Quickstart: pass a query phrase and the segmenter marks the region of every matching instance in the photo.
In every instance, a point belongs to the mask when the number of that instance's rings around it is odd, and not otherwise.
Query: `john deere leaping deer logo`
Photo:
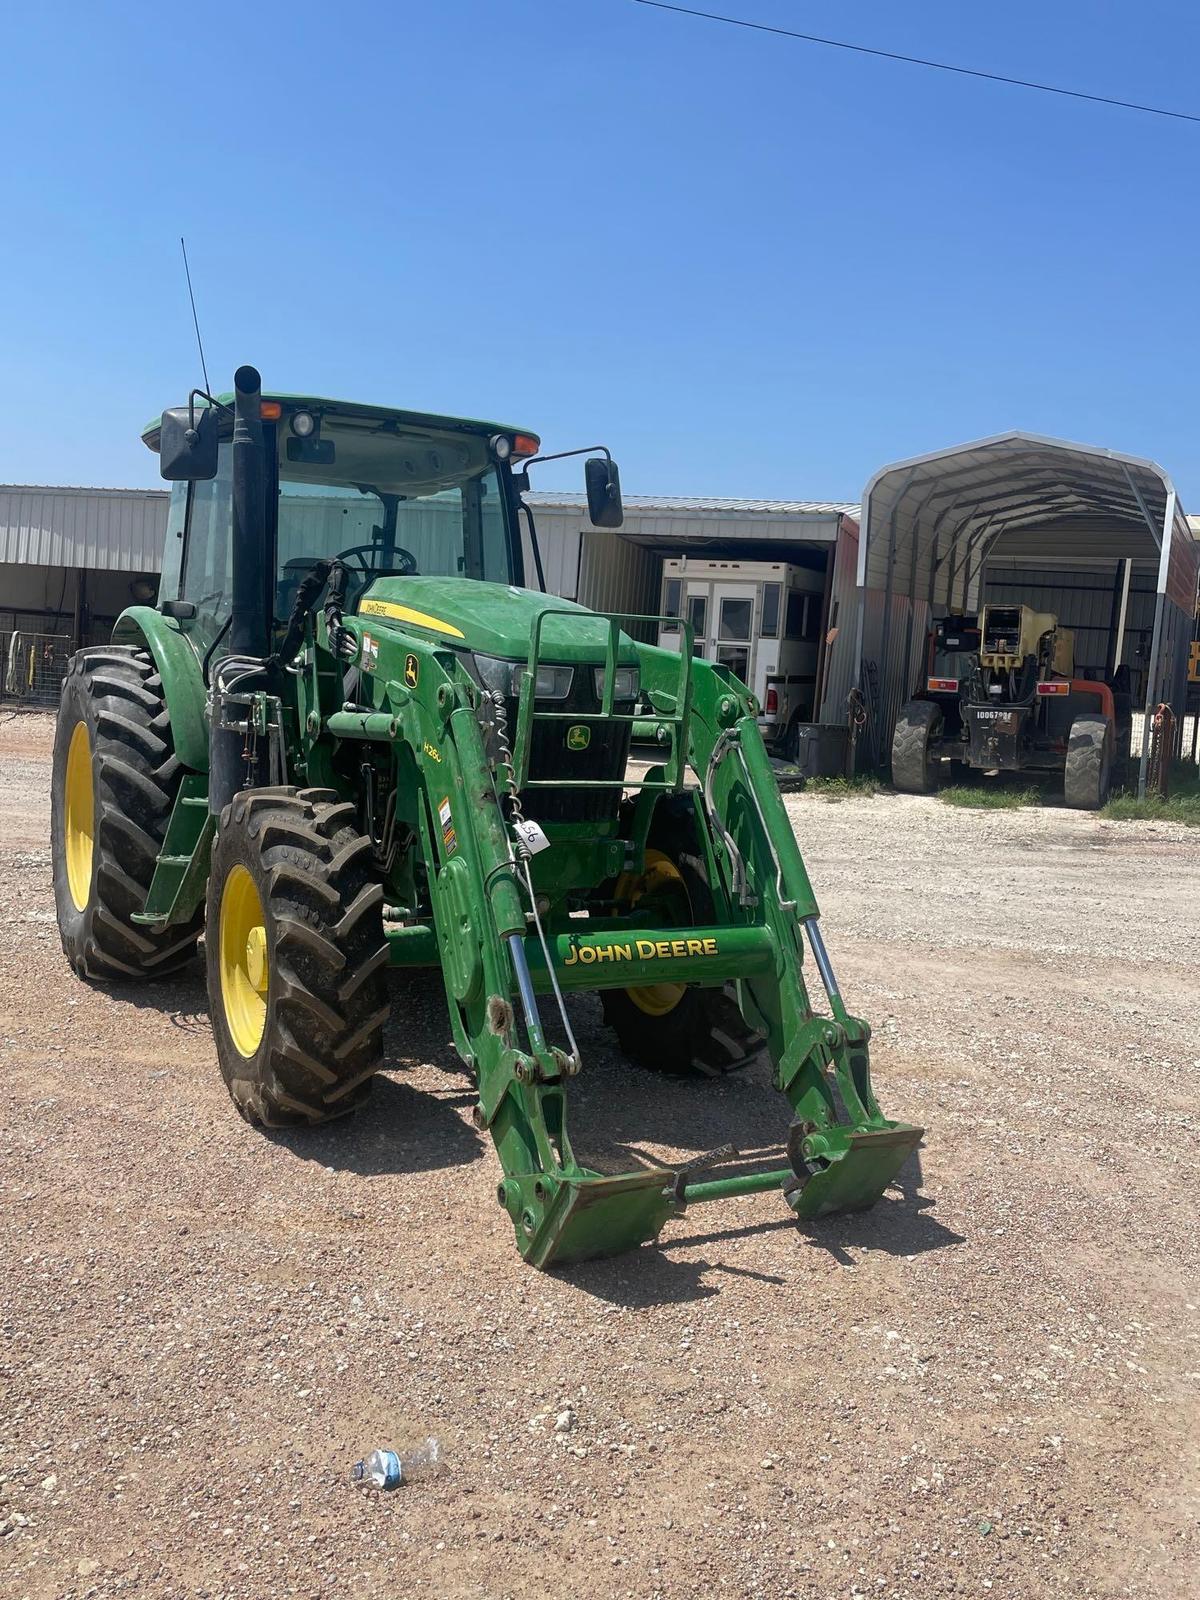
[[[575,751],[581,751],[589,747],[590,741],[590,727],[586,725],[573,725],[567,729],[566,740],[566,745],[568,749]]]
[[[419,662],[417,657],[411,653],[406,656],[404,666],[404,680],[407,686],[414,689],[418,686],[419,674]]]

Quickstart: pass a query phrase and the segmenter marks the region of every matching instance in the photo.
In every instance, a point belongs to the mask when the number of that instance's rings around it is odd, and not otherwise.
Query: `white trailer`
[[[785,754],[793,754],[798,726],[812,722],[825,603],[826,573],[786,562],[705,559],[685,557],[664,559],[663,571],[659,644],[678,651],[683,637],[680,621],[690,621],[694,631],[694,653],[729,668],[754,694],[761,709],[759,723],[765,739],[778,745]]]

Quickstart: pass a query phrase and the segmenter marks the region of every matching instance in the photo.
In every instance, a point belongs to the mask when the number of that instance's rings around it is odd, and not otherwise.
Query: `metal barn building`
[[[0,485],[0,698],[54,705],[68,657],[79,645],[107,640],[117,615],[131,603],[155,598],[169,497],[166,491]]]
[[[1197,631],[1197,583],[1200,549],[1171,479],[1158,464],[1112,450],[1013,431],[895,463],[874,474],[864,493],[858,567],[858,609],[854,655],[869,719],[863,744],[875,766],[887,766],[896,716],[923,673],[923,646],[930,618],[977,611],[987,601],[1007,601],[1053,612],[1064,626],[1076,630],[1080,662],[1097,677],[1127,668],[1135,704],[1147,720],[1160,702],[1171,706],[1180,731],[1188,704],[1189,664]],[[1148,747],[1142,740],[1140,781],[1144,785]]]

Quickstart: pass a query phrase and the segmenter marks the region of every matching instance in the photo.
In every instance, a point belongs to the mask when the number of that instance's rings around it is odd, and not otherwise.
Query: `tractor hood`
[[[545,612],[558,613],[542,624],[538,658],[546,662],[603,664],[609,631],[607,620],[571,601],[520,588],[462,577],[380,577],[366,590],[357,607],[359,617],[441,641],[449,647],[515,661],[528,661],[535,619]],[[634,641],[622,633],[618,657],[619,665],[637,665],[638,657]]]

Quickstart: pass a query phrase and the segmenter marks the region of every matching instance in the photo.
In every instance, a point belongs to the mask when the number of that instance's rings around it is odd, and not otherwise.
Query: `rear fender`
[[[205,694],[201,664],[189,639],[181,630],[179,622],[148,606],[135,606],[126,609],[117,620],[113,634],[113,643],[145,646],[152,655],[161,677],[170,718],[176,755],[184,766],[197,772],[207,773],[209,766],[209,739],[204,716]]]

